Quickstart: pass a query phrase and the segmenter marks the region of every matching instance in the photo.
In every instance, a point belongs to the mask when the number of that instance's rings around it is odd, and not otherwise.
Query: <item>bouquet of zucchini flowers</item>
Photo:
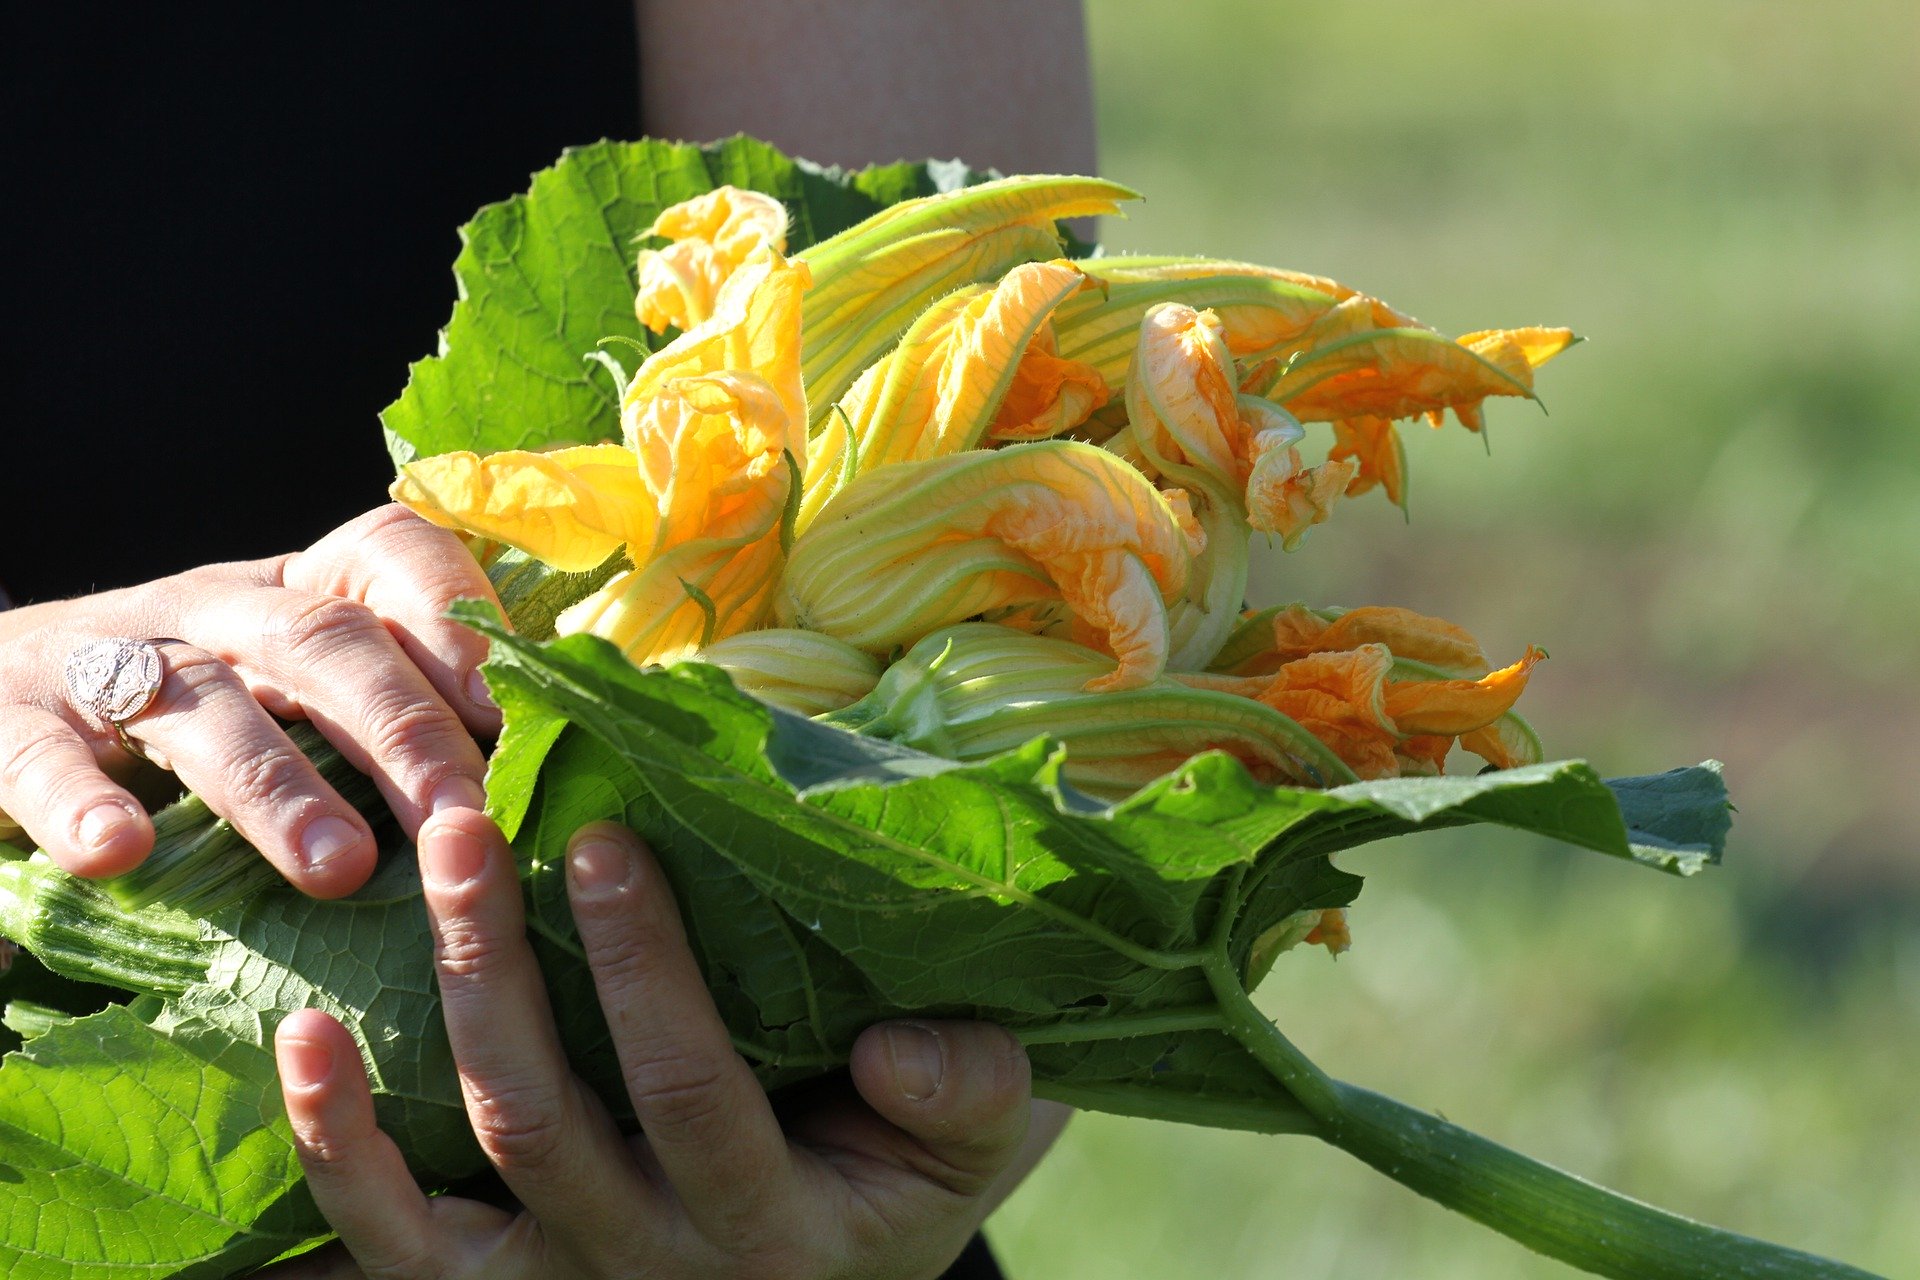
[[[520,855],[532,935],[576,1069],[618,1108],[625,1097],[560,883],[563,842],[582,822],[615,817],[644,835],[672,879],[693,947],[739,1050],[773,1089],[837,1069],[866,1025],[907,1015],[995,1020],[1028,1045],[1039,1095],[1118,1113],[1319,1138],[1537,1250],[1610,1277],[1859,1276],[1861,1272],[1666,1214],[1520,1156],[1427,1113],[1328,1076],[1257,1009],[1249,993],[1285,952],[1305,942],[1343,951],[1360,879],[1334,865],[1342,849],[1421,829],[1494,822],[1685,875],[1719,859],[1730,811],[1714,764],[1607,782],[1582,761],[1551,762],[1516,707],[1542,652],[1490,657],[1463,627],[1386,604],[1247,606],[1250,559],[1298,550],[1313,526],[1373,489],[1405,504],[1402,422],[1450,418],[1477,432],[1490,397],[1533,397],[1536,370],[1576,341],[1568,329],[1520,328],[1445,337],[1366,293],[1298,272],[1198,257],[1100,256],[1060,221],[1115,213],[1134,192],[1093,177],[983,175],[955,162],[827,171],[739,137],[707,148],[649,141],[578,148],[465,228],[452,321],[384,419],[401,503],[468,538],[504,606],[461,606],[493,643],[487,678],[506,720],[488,775],[489,807]],[[267,1046],[285,1013],[318,1005],[360,1039],[385,1127],[428,1185],[479,1172],[439,1015],[412,851],[390,827],[375,880],[342,902],[302,898],[189,795],[159,815],[157,853],[133,874],[95,888],[32,856],[0,862],[0,928],[58,971],[131,990],[134,1000],[82,1019],[15,1017],[32,1035],[0,1071],[0,1259],[10,1276],[235,1275],[327,1233],[301,1183]],[[376,810],[372,789],[312,737],[324,773]],[[87,1109],[116,1115],[112,1135],[68,1122]]]

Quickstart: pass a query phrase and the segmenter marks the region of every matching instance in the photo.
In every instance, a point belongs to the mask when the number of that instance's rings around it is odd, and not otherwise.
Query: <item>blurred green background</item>
[[[1920,624],[1920,5],[1904,0],[1428,4],[1397,0],[1342,5],[1090,0],[1104,172],[1147,193],[1145,207],[1103,230],[1112,249],[1240,257],[1333,275],[1449,330],[1565,323],[1590,338],[1540,377],[1550,417],[1516,400],[1490,403],[1491,456],[1464,430],[1408,428],[1412,524],[1375,493],[1353,503],[1265,576],[1259,602],[1396,603],[1461,621],[1504,661],[1533,641],[1552,651],[1523,704],[1556,755],[1583,755],[1613,775],[1720,757],[1740,810],[1728,864],[1687,883],[1521,838],[1479,833],[1377,846],[1345,864],[1368,877],[1347,956],[1294,952],[1260,992],[1285,1029],[1333,1073],[1396,1094],[1529,1152],[1664,1206],[1900,1277],[1920,1274]],[[1574,1275],[1422,1200],[1321,1144],[1085,1115],[989,1230],[1018,1280],[1125,1276],[1473,1280]]]

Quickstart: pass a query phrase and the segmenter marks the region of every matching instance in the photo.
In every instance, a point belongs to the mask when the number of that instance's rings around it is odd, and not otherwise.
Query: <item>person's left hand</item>
[[[262,1273],[280,1280],[536,1280],[621,1277],[795,1280],[936,1277],[1063,1122],[1064,1108],[1039,1114],[1030,1130],[1029,1069],[1023,1048],[1006,1030],[971,1022],[890,1023],[867,1030],[852,1048],[851,1089],[782,1123],[745,1060],[736,1051],[700,975],[662,870],[631,832],[608,822],[582,829],[569,847],[568,882],[574,913],[642,1135],[623,1139],[600,1102],[568,1068],[525,930],[521,892],[510,853],[496,826],[478,813],[456,809],[427,819],[418,843],[446,1022],[473,1131],[521,1210],[420,1192],[394,1143],[378,1129],[355,1040],[331,1017],[312,1009],[289,1015],[275,1037],[285,1099],[310,1189],[341,1241]]]

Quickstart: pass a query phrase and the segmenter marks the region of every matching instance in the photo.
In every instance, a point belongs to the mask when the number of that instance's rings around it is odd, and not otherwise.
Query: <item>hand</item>
[[[308,718],[353,765],[370,775],[409,834],[435,809],[481,804],[484,759],[472,736],[498,733],[499,719],[475,670],[485,656],[485,641],[442,615],[456,598],[492,598],[485,576],[456,537],[393,505],[351,521],[304,552],[261,561],[213,565],[145,585],[0,613],[0,808],[62,867],[80,876],[111,876],[137,865],[151,850],[154,832],[146,812],[124,785],[138,766],[109,727],[72,705],[63,675],[66,658],[77,647],[108,636],[179,638],[161,646],[163,682],[154,703],[124,726],[149,759],[174,773],[303,890],[320,898],[346,895],[364,883],[376,860],[375,840],[365,820],[327,785],[272,718]]]
[[[863,1033],[851,1052],[851,1089],[781,1124],[707,994],[661,869],[630,832],[610,823],[583,828],[569,846],[568,881],[572,907],[643,1136],[623,1140],[596,1097],[568,1070],[525,929],[521,894],[510,852],[493,823],[476,813],[434,816],[420,832],[419,852],[447,1026],[471,1123],[485,1153],[521,1206],[517,1213],[449,1196],[427,1197],[413,1184],[397,1146],[376,1127],[371,1096],[354,1039],[328,1015],[309,1009],[287,1017],[275,1038],[285,1099],[311,1192],[342,1240],[263,1274],[282,1280],[518,1280],[628,1277],[778,1280],[938,1276],[1065,1116],[1049,1113],[1030,1137],[1028,1060],[1013,1036],[990,1025],[960,1022],[886,1024]]]

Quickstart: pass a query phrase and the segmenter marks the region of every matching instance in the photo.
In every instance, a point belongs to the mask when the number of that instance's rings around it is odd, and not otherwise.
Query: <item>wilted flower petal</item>
[[[1525,688],[1533,667],[1547,655],[1531,645],[1520,661],[1476,679],[1403,680],[1389,683],[1385,697],[1386,711],[1402,732],[1411,735],[1434,734],[1454,736],[1480,730],[1510,711]]]
[[[1367,606],[1339,612],[1317,612],[1295,603],[1276,613],[1272,620],[1273,642],[1272,656],[1276,665],[1319,652],[1340,651],[1368,643],[1384,643],[1397,659],[1411,659],[1437,668],[1450,676],[1477,679],[1491,670],[1480,643],[1466,630],[1446,620],[1390,606]]]

